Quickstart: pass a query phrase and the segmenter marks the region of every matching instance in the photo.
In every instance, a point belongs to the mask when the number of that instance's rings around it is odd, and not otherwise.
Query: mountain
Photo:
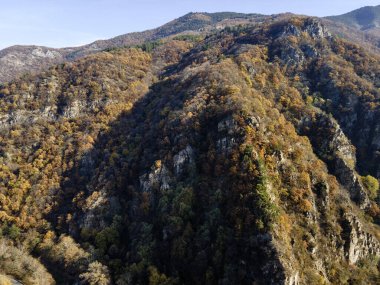
[[[378,6],[367,6],[353,11],[342,15],[336,16],[326,17],[329,19],[340,22],[346,25],[354,28],[372,33],[379,35],[380,29],[379,31],[380,25],[380,5]]]
[[[127,34],[123,35],[107,40],[100,40],[80,47],[55,49],[37,46],[13,46],[0,51],[0,82],[5,82],[27,73],[34,73],[45,69],[55,64],[77,59],[90,54],[101,51],[105,49],[133,45],[140,45],[147,41],[154,41],[183,33],[200,34],[202,35],[214,29],[219,29],[229,25],[247,24],[253,22],[260,21],[264,16],[257,14],[245,14],[228,12],[220,13],[190,13],[178,19],[172,21],[158,28],[146,31]]]
[[[353,11],[349,13],[337,16],[325,17],[325,23],[333,33],[355,42],[375,52],[379,53],[380,43],[380,6],[373,6],[375,7],[367,6]]]
[[[185,34],[136,47],[113,48],[53,67],[40,74],[28,75],[0,85],[0,212],[1,226],[0,267],[3,273],[27,284],[204,284],[379,284],[380,230],[379,188],[380,110],[380,57],[357,45],[332,35],[319,19],[288,15],[263,19],[253,24],[231,26],[211,31],[204,38]],[[22,258],[13,258],[16,250]]]
[[[53,49],[45,47],[33,46],[13,46],[0,51],[0,82],[9,81],[25,73],[35,72],[64,61],[65,61],[65,55],[58,49]]]
[[[0,82],[4,82],[9,81],[24,74],[40,72],[55,64],[71,61],[103,50],[126,46],[138,45],[184,34],[200,35],[204,36],[215,30],[221,29],[227,26],[235,26],[245,24],[258,24],[265,20],[271,19],[273,21],[293,17],[290,13],[269,16],[254,14],[248,14],[228,12],[221,12],[219,13],[190,13],[184,16],[174,20],[158,28],[142,32],[130,33],[106,40],[100,40],[84,46],[67,48],[56,49],[38,46],[13,46],[0,51]],[[380,37],[377,26],[377,14],[380,6],[378,7],[364,7],[364,12],[354,11],[345,15],[333,17],[328,17],[323,19],[324,23],[329,29],[333,33],[358,44],[373,52],[378,53],[380,46]],[[364,23],[365,20],[353,20],[353,18],[367,19],[371,18],[371,24],[361,26],[357,23]],[[369,17],[370,14],[374,16]]]

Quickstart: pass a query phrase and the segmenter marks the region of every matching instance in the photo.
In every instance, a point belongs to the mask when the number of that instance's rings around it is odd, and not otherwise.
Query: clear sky
[[[206,12],[229,11],[251,13],[273,14],[284,12],[290,12],[318,16],[337,15],[368,5],[380,5],[380,0],[277,0],[140,0],[0,0],[0,49],[17,44],[31,44],[55,47],[77,46],[91,42],[98,39],[105,39],[122,34],[135,31],[140,31],[156,27],[190,12]]]

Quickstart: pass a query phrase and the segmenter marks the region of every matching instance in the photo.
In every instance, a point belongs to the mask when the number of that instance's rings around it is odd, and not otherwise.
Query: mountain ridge
[[[122,35],[106,40],[100,40],[83,46],[77,47],[60,48],[60,49],[37,46],[15,46],[4,49],[0,51],[0,82],[5,82],[13,79],[26,73],[35,73],[45,69],[52,65],[77,59],[87,55],[101,51],[108,48],[113,48],[122,47],[126,45],[140,45],[146,42],[159,40],[184,33],[205,35],[213,30],[227,26],[233,26],[241,24],[256,24],[265,19],[278,19],[291,17],[292,13],[287,13],[275,15],[248,14],[229,12],[208,13],[196,12],[192,12],[167,23],[158,28],[145,31],[126,34]],[[341,23],[335,18],[328,17],[324,19],[325,23],[332,32],[357,43],[377,53],[380,45],[380,36],[375,33],[367,33]]]
[[[4,49],[0,51],[0,82],[8,81],[26,72],[37,72],[50,66],[50,65],[76,59],[109,48],[122,47],[126,45],[135,45],[142,44],[147,41],[153,41],[183,32],[190,32],[199,33],[199,28],[210,29],[214,23],[221,22],[228,17],[232,20],[240,19],[245,23],[249,22],[247,18],[251,18],[262,17],[257,14],[245,14],[229,12],[222,13],[189,13],[157,28],[141,32],[136,32],[117,36],[107,40],[99,40],[89,44],[80,47],[56,48],[51,48],[39,46],[15,46]],[[37,56],[32,53],[39,53],[40,49],[54,55],[46,61],[46,56]]]

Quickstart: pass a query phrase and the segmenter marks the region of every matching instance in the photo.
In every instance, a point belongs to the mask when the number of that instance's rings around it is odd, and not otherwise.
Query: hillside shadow
[[[57,201],[57,205],[47,219],[62,234],[69,234],[85,247],[90,243],[97,245],[97,250],[92,251],[98,260],[112,266],[112,272],[119,270],[125,265],[146,266],[153,264],[158,267],[160,272],[186,280],[188,284],[202,284],[210,265],[218,278],[238,280],[240,284],[249,284],[263,277],[264,264],[274,270],[278,278],[283,277],[282,264],[269,263],[277,254],[270,235],[266,233],[254,234],[250,231],[236,238],[229,216],[227,202],[218,202],[217,191],[224,187],[229,190],[231,185],[217,186],[221,177],[202,170],[210,145],[216,141],[218,123],[229,114],[223,113],[207,117],[201,110],[198,115],[199,123],[199,133],[196,137],[184,127],[176,112],[184,109],[186,101],[197,95],[194,89],[194,82],[199,83],[198,75],[191,75],[184,80],[168,76],[179,71],[170,66],[165,71],[160,81],[152,85],[149,92],[137,100],[130,111],[121,113],[116,120],[109,124],[107,131],[99,134],[90,150],[82,156],[79,162],[63,174],[62,194]],[[166,195],[167,200],[156,199],[156,189],[151,190],[152,194],[141,189],[140,177],[159,169],[158,176],[162,173],[161,162],[172,162],[174,154],[188,146],[195,146],[203,158],[195,158],[197,177],[189,183],[180,177],[170,193],[159,193],[160,197]],[[172,214],[175,202],[185,209],[189,206],[191,213],[185,218],[178,214]],[[220,245],[221,253],[214,248],[219,234],[219,227],[223,229],[227,245]],[[50,265],[51,272],[60,280],[69,280],[70,276],[65,276]],[[176,229],[166,224],[173,219],[173,224],[181,218],[184,224]],[[192,190],[194,204],[181,197]],[[172,250],[174,246],[178,247],[179,256],[172,256]],[[214,265],[214,258],[219,258],[220,264]],[[169,173],[174,172],[171,166],[166,165]],[[242,255],[247,262],[239,264]],[[177,239],[186,244],[174,244]],[[150,264],[137,265],[142,260]],[[166,203],[165,207],[159,203]]]

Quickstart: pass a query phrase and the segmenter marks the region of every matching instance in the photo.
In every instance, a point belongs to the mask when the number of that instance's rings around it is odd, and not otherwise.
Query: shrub
[[[361,179],[362,182],[364,187],[366,188],[371,199],[375,199],[377,197],[379,188],[379,183],[377,179],[369,175],[365,176],[364,175]]]
[[[156,267],[152,266],[151,265],[148,269],[149,273],[149,285],[159,285],[165,283],[167,280],[167,276],[166,278],[165,274],[161,274],[157,269]]]
[[[19,237],[20,233],[20,229],[15,225],[13,225],[11,226],[7,228],[6,227],[5,233],[10,239],[15,240]]]

